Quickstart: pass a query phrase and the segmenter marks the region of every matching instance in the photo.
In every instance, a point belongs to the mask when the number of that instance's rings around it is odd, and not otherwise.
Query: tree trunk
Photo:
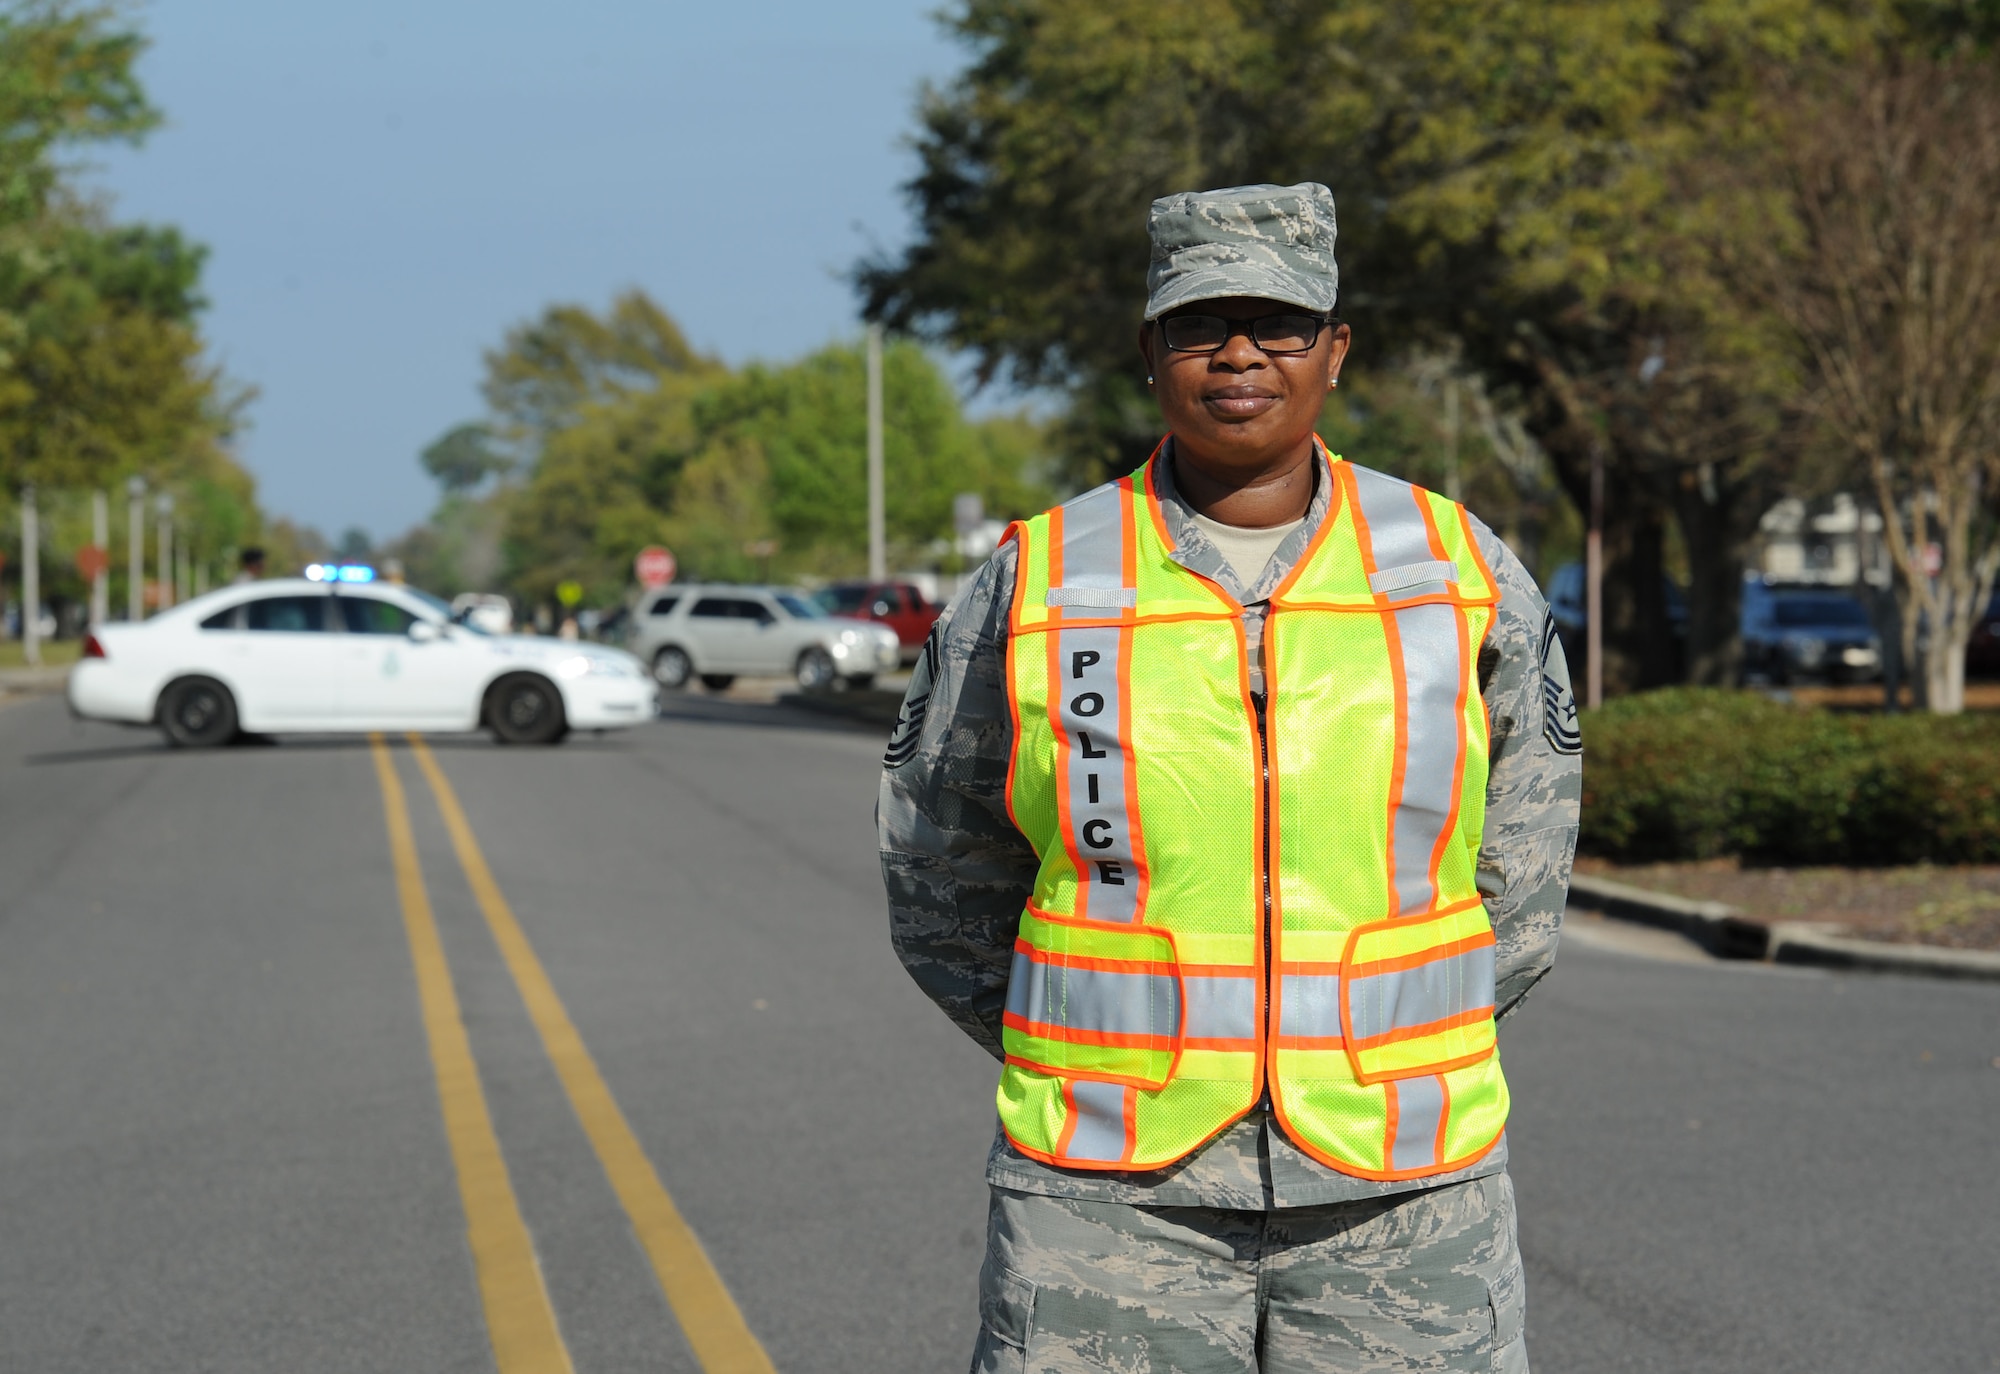
[[[1604,690],[1606,698],[1676,683],[1681,677],[1680,648],[1668,617],[1664,591],[1664,510],[1645,484],[1634,479],[1631,464],[1614,445],[1607,445],[1603,602]],[[1578,434],[1575,429],[1543,438],[1561,484],[1579,510],[1589,511],[1589,459],[1587,443],[1562,443]],[[1569,665],[1574,679],[1583,681],[1588,667],[1579,659]]]
[[[1743,584],[1746,507],[1756,504],[1757,493],[1739,488],[1719,488],[1712,468],[1707,474],[1687,471],[1674,493],[1674,511],[1687,553],[1689,574],[1685,680],[1698,685],[1729,686],[1739,682],[1741,669],[1740,610]],[[1746,518],[1754,525],[1754,514]]]

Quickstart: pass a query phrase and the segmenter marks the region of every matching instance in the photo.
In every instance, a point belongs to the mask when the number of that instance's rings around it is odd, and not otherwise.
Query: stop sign
[[[93,579],[108,569],[109,557],[105,550],[95,545],[86,545],[77,550],[74,561],[80,575],[87,579]]]
[[[677,562],[671,550],[663,546],[654,545],[643,549],[635,559],[635,572],[638,580],[643,586],[652,587],[662,586],[671,582],[677,573]]]

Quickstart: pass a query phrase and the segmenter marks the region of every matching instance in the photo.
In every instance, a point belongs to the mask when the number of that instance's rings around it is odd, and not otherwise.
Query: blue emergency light
[[[306,567],[304,574],[308,580],[319,582],[368,583],[376,579],[375,569],[366,565],[311,564]]]

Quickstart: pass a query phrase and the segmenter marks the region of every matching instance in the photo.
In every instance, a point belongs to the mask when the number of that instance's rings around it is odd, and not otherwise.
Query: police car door
[[[353,729],[470,728],[476,721],[480,662],[474,662],[469,638],[460,638],[392,599],[361,592],[340,591],[335,594],[336,619],[346,635],[334,710]]]
[[[216,668],[236,693],[240,722],[248,731],[323,728],[331,724],[332,684],[338,672],[339,637],[330,631],[327,616],[330,598],[323,590],[258,597],[230,608],[202,622],[204,642],[213,633]]]

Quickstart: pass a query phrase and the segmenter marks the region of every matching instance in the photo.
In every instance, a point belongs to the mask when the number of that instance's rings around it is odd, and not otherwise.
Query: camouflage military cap
[[[1175,308],[1195,302],[1233,296],[1266,298],[1330,315],[1338,298],[1338,270],[1335,258],[1336,221],[1333,195],[1323,184],[1303,183],[1287,187],[1267,184],[1176,194],[1153,201],[1149,219],[1151,250],[1145,318],[1150,321]]]

